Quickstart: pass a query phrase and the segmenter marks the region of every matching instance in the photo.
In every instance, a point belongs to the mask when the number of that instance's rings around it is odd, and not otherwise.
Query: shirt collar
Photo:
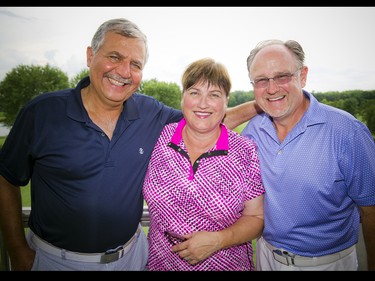
[[[89,75],[83,78],[77,85],[73,90],[72,88],[73,94],[69,95],[67,103],[67,115],[71,118],[80,122],[85,122],[87,117],[86,116],[85,110],[81,96],[81,89],[87,87],[90,83]],[[121,114],[122,118],[130,120],[137,119],[139,118],[139,109],[134,97],[132,96],[128,98],[124,104],[124,108]]]
[[[327,122],[327,118],[326,114],[318,100],[310,93],[304,90],[303,89],[303,93],[310,102],[309,106],[304,115],[301,119],[297,124],[296,127],[300,127],[305,131],[306,127]],[[263,114],[263,119],[261,123],[260,127],[266,129],[264,130],[270,129],[274,129],[271,119],[269,115],[265,113],[261,113]]]
[[[221,130],[221,132],[218,140],[216,144],[216,150],[228,150],[228,134],[226,126],[222,123],[220,124]],[[186,121],[183,117],[180,122],[178,124],[174,134],[173,135],[171,141],[173,143],[176,145],[181,141],[182,137],[182,131],[185,125],[186,125]]]

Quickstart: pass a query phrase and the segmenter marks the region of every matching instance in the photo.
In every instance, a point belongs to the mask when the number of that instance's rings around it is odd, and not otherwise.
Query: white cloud
[[[179,7],[9,7],[0,8],[0,37],[3,41],[0,45],[0,81],[13,68],[20,64],[41,64],[50,63],[73,77],[86,67],[86,47],[90,45],[91,38],[99,25],[107,19],[118,17],[124,17],[134,21],[149,38],[150,58],[144,71],[144,79],[156,78],[160,81],[180,83],[182,73],[187,64],[201,57],[209,56],[225,64],[230,72],[233,84],[232,90],[251,90],[247,74],[246,59],[250,49],[263,39],[278,38],[283,40],[294,39],[300,42],[306,52],[306,63],[309,67],[309,75],[305,89],[309,91],[341,91],[354,89],[371,90],[375,89],[375,60],[373,28],[375,24],[375,8],[370,7]]]

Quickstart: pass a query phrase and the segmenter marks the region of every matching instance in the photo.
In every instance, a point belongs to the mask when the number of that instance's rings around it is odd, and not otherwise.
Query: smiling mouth
[[[202,117],[206,117],[211,115],[211,113],[205,112],[196,112],[198,111],[194,112],[197,116]]]
[[[280,97],[272,98],[268,98],[269,101],[276,101],[281,100],[285,98],[285,96],[278,96]]]
[[[118,86],[121,86],[132,84],[131,80],[129,79],[124,79],[126,80],[122,82],[118,80],[108,77],[108,81],[109,80],[111,84]]]

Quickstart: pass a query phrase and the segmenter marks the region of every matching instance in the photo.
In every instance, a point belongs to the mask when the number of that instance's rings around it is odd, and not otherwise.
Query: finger
[[[179,251],[178,253],[181,258],[186,259],[189,255],[190,257],[190,254],[188,250],[186,249]]]

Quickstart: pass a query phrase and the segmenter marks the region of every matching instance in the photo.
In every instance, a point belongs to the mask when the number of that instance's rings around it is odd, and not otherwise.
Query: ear
[[[86,53],[87,59],[87,66],[90,67],[91,62],[93,54],[92,48],[91,47],[87,47]]]
[[[228,106],[230,97],[229,94],[226,98],[225,103],[227,108]]]
[[[303,68],[301,70],[301,76],[300,74],[301,80],[301,87],[304,88],[306,84],[307,80],[308,68],[307,66],[303,66]]]

